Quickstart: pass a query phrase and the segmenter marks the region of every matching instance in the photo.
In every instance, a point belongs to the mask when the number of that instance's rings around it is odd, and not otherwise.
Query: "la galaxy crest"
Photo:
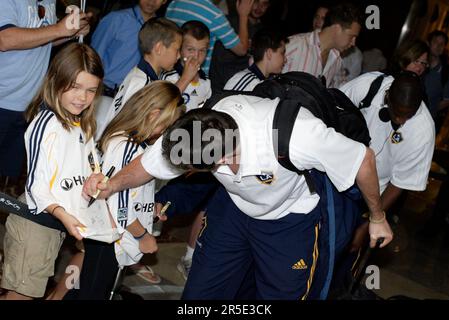
[[[395,131],[394,131],[391,136],[391,143],[395,144],[399,144],[399,143],[404,140],[403,139],[401,132]]]
[[[262,172],[262,174],[260,175],[256,175],[257,180],[263,184],[270,185],[271,185],[274,180],[274,174],[272,173]]]

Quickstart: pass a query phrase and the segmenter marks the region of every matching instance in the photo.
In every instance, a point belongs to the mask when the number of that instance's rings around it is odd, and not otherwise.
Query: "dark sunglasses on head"
[[[43,19],[45,16],[46,11],[44,6],[40,4],[43,1],[41,0],[37,0],[38,11],[38,15],[39,19]]]

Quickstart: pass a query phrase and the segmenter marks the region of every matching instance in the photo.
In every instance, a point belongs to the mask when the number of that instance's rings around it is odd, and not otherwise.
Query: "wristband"
[[[142,235],[138,236],[134,236],[133,234],[133,236],[135,240],[141,240],[148,232],[146,228]]]
[[[50,214],[53,216],[54,213],[57,208],[63,208],[65,210],[62,206],[58,205],[52,210],[51,210]]]
[[[369,218],[370,223],[378,224],[382,223],[386,220],[386,216],[385,211],[382,211],[383,217],[381,219],[377,219],[377,220],[372,218],[370,214]]]

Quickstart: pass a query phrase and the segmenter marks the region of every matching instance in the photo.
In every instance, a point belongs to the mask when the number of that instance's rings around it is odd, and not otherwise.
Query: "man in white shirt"
[[[322,30],[316,30],[309,33],[293,35],[289,38],[289,42],[286,47],[286,52],[287,62],[284,67],[283,72],[296,71],[300,71],[309,73],[317,77],[325,77],[327,87],[338,87],[340,79],[336,77],[340,74],[342,66],[342,60],[339,54],[355,45],[355,41],[361,29],[362,24],[361,16],[357,8],[350,4],[340,4],[330,8],[326,16],[324,25]]]
[[[427,180],[433,154],[435,138],[434,122],[423,100],[424,94],[423,87],[418,76],[410,72],[402,73],[395,77],[382,75],[379,71],[364,74],[339,88],[358,106],[366,96],[373,81],[380,76],[383,78],[380,88],[372,100],[371,105],[365,105],[361,110],[367,123],[371,138],[370,148],[374,150],[382,203],[382,210],[387,211],[398,198],[403,190],[422,191],[426,189]],[[352,250],[356,250],[360,246],[361,236],[366,237],[368,225],[364,224],[358,231]]]
[[[197,109],[191,111],[177,121],[154,145],[151,151],[133,161],[105,184],[100,183],[103,175],[92,175],[84,185],[84,196],[93,194],[98,188],[102,190],[101,197],[107,197],[114,192],[145,183],[154,178],[173,179],[187,170],[211,171],[222,186],[208,203],[205,224],[200,234],[183,297],[187,299],[234,299],[246,274],[254,272],[258,297],[265,299],[289,299],[326,298],[322,296],[323,272],[326,276],[329,252],[323,251],[326,245],[323,241],[326,227],[323,204],[320,200],[320,174],[315,170],[313,174],[318,186],[318,193],[311,193],[303,176],[282,167],[278,162],[273,145],[273,134],[272,125],[278,99],[273,100],[256,97],[238,95],[224,98],[211,109]],[[357,182],[370,207],[370,232],[373,246],[378,238],[384,238],[383,247],[392,240],[392,233],[381,209],[378,182],[372,150],[336,132],[303,107],[299,112],[291,137],[290,150],[290,160],[298,169],[306,170],[316,169],[326,173],[333,185],[340,191],[346,190]],[[177,201],[172,199],[174,211],[183,211],[183,207],[177,207]]]

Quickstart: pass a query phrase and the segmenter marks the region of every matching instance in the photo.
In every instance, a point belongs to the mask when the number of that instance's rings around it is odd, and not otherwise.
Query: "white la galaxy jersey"
[[[264,78],[261,78],[258,72],[254,70],[255,65],[252,66],[236,73],[236,74],[229,79],[225,85],[224,90],[245,91],[252,91],[260,83],[264,81]]]
[[[132,235],[125,229],[137,219],[148,232],[152,234],[154,204],[155,182],[154,180],[137,188],[127,189],[114,194],[108,198],[107,202],[112,216],[116,223],[118,230],[122,235],[122,238],[116,242],[115,247],[117,259],[120,265],[131,265],[137,263],[143,255],[139,249],[139,241],[134,239]],[[103,171],[109,170],[110,166],[115,166],[117,172],[127,165],[134,159],[143,153],[148,146],[145,144],[140,145],[128,140],[128,137],[120,136],[116,136],[110,140],[106,151],[103,156]]]
[[[67,212],[75,215],[79,210],[82,199],[81,193],[84,181],[88,178],[98,165],[96,150],[92,137],[88,142],[80,126],[73,126],[70,131],[64,129],[54,113],[47,109],[40,112],[31,123],[25,133],[25,142],[27,154],[27,161],[28,174],[26,186],[26,197],[29,208],[33,214],[40,214],[50,205],[56,203],[65,208]]]
[[[385,105],[385,94],[395,79],[391,76],[384,78],[378,92],[372,100],[371,106],[361,109],[361,112],[366,120],[371,138],[370,147],[374,151],[376,158],[376,166],[381,194],[390,183],[401,189],[416,191],[421,191],[425,190],[432,160],[435,140],[435,127],[434,122],[424,102],[423,101],[414,116],[408,120],[399,128],[394,130],[390,121],[385,122],[380,119],[379,112]],[[346,94],[357,107],[367,94],[371,84],[377,77],[383,74],[379,72],[371,72],[362,75],[342,86],[340,90]]]
[[[198,82],[193,81],[189,84],[182,94],[183,99],[186,106],[186,111],[189,111],[198,108],[202,107],[205,102],[212,94],[211,89],[211,84],[209,79],[200,77]],[[173,71],[166,72],[161,75],[162,80],[166,80],[171,82],[175,84],[180,78],[180,74],[175,70],[171,70]]]
[[[125,104],[130,98],[131,96],[144,87],[154,81],[159,80],[158,76],[150,65],[145,60],[141,60],[138,65],[129,72],[120,86],[118,91],[114,98],[112,103],[108,111],[106,112],[105,119],[102,119],[101,126],[96,130],[102,133],[107,126],[110,122],[122,109]],[[97,137],[99,134],[97,131]]]

